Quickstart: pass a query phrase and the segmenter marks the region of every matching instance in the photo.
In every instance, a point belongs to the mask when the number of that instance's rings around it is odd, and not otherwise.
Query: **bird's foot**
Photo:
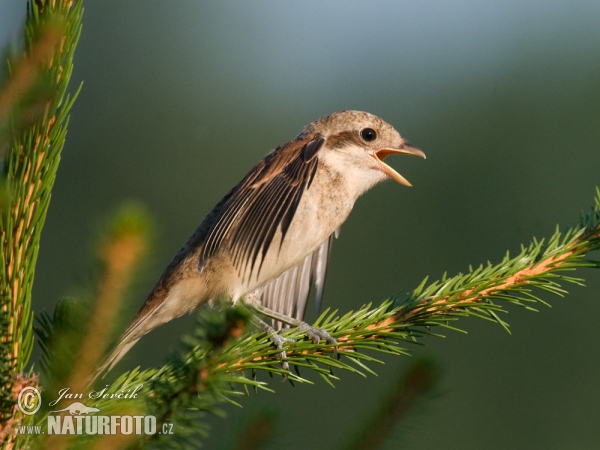
[[[334,350],[333,357],[336,358],[338,348],[337,344],[337,340],[331,336],[328,332],[321,328],[317,328],[313,327],[307,323],[303,323],[298,327],[300,331],[303,331],[307,337],[313,341],[313,343],[318,344],[322,338],[330,344],[334,346]]]
[[[277,333],[271,335],[270,339],[279,351],[279,356],[281,363],[283,369],[289,372],[290,368],[288,362],[286,361],[287,355],[283,345],[285,343],[295,343],[296,341],[290,338],[286,338]]]

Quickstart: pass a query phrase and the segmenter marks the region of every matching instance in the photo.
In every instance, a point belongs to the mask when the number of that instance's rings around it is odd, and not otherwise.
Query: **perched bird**
[[[406,186],[411,186],[408,181],[383,161],[390,154],[405,154],[426,157],[423,152],[406,142],[392,126],[372,114],[358,111],[341,111],[321,118],[305,127],[295,139],[278,147],[265,156],[209,213],[167,267],[136,316],[122,335],[117,345],[97,370],[96,375],[112,368],[142,336],[164,323],[190,312],[204,304],[225,297],[234,302],[241,300],[260,313],[285,324],[299,327],[316,342],[323,338],[334,345],[336,341],[323,330],[314,328],[302,321],[311,286],[315,285],[317,309],[321,302],[332,239],[348,216],[359,196],[377,183],[390,178]],[[274,331],[270,326],[259,320],[254,321],[266,331]],[[280,349],[284,339],[275,333],[273,340]]]

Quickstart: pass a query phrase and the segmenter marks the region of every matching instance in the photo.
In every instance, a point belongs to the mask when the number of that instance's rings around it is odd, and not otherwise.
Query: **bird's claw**
[[[321,328],[315,328],[306,323],[304,323],[297,328],[316,344],[323,340],[334,346],[333,358],[337,358],[337,352],[338,348],[336,339],[331,336],[328,332]],[[290,370],[288,362],[286,361],[287,353],[284,347],[284,343],[296,343],[294,339],[283,337],[280,333],[275,333],[270,336],[270,339],[279,351],[279,357],[281,361],[282,368],[286,371]]]
[[[338,348],[337,344],[337,340],[331,336],[328,332],[321,328],[317,328],[313,327],[306,323],[303,323],[299,328],[299,330],[304,332],[307,337],[313,341],[313,343],[318,344],[322,338],[330,344],[334,346],[334,350],[333,357],[337,359],[337,352]]]
[[[282,368],[286,371],[290,370],[288,362],[286,360],[287,354],[283,346],[284,343],[295,343],[295,340],[290,338],[286,338],[282,336],[278,333],[275,333],[271,335],[270,339],[280,352],[279,353],[279,357],[281,361]]]

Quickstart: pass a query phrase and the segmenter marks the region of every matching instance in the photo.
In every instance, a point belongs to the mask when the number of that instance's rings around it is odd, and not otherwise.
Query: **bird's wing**
[[[311,286],[315,286],[315,298],[317,315],[319,314],[322,300],[327,269],[333,238],[339,236],[339,228],[331,236],[322,243],[320,247],[310,254],[300,263],[292,267],[275,279],[265,285],[260,294],[260,301],[263,306],[287,316],[303,320],[310,292]],[[274,321],[275,328],[281,328],[282,324]]]
[[[262,262],[278,229],[281,230],[283,241],[305,190],[309,189],[318,166],[317,154],[325,140],[319,137],[309,139],[298,139],[275,150],[264,159],[230,192],[216,213],[205,239],[200,255],[199,268],[224,245],[228,246],[232,262],[241,277],[249,279],[254,273],[258,278]]]
[[[317,250],[312,260],[312,267],[311,271],[316,291],[315,296],[315,307],[317,316],[320,314],[327,270],[329,260],[333,241],[333,238],[339,238],[340,228],[337,228],[334,232]]]

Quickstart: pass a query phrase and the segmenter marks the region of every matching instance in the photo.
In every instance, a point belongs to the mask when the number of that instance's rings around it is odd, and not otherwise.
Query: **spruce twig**
[[[70,96],[66,92],[71,74],[73,53],[79,36],[82,11],[80,3],[69,0],[47,2],[40,0],[30,3],[26,25],[26,55],[9,69],[9,76],[0,95],[0,140],[0,153],[2,157],[2,191],[9,191],[3,196],[0,223],[0,334],[0,428],[4,431],[19,415],[14,406],[13,385],[28,364],[33,345],[31,295],[41,234],[49,204],[61,152],[64,145],[69,111],[77,94]],[[9,432],[9,438],[3,442],[6,447],[12,447],[14,434]]]
[[[410,354],[404,344],[417,343],[423,335],[441,336],[435,327],[461,331],[453,325],[458,318],[471,316],[498,323],[508,331],[508,324],[499,317],[509,303],[535,312],[534,304],[548,305],[540,296],[540,291],[564,296],[563,283],[582,284],[583,280],[565,274],[582,267],[600,267],[600,262],[584,258],[586,254],[600,249],[600,190],[598,190],[593,210],[577,225],[562,233],[558,229],[547,242],[534,240],[515,257],[508,255],[498,264],[470,268],[469,272],[427,284],[427,279],[404,299],[389,299],[374,307],[367,305],[357,311],[340,316],[335,312],[325,311],[315,325],[323,328],[337,339],[339,360],[333,358],[334,347],[325,343],[314,344],[295,329],[285,332],[286,337],[296,339],[296,343],[286,344],[287,362],[294,370],[288,373],[282,369],[276,350],[266,334],[254,332],[237,339],[230,339],[234,333],[220,333],[228,339],[217,339],[220,345],[214,345],[210,330],[217,323],[222,323],[225,330],[235,330],[235,314],[242,314],[241,306],[219,310],[203,309],[195,337],[187,337],[188,351],[184,356],[161,368],[127,373],[113,384],[112,390],[126,389],[144,382],[153,400],[147,410],[159,417],[159,423],[175,421],[177,438],[168,440],[155,436],[161,444],[177,448],[192,439],[189,426],[200,411],[214,411],[218,402],[229,401],[251,388],[271,391],[267,383],[258,379],[257,374],[263,372],[281,376],[293,383],[313,383],[300,375],[300,371],[314,373],[331,386],[339,379],[333,371],[347,370],[364,376],[374,371],[367,365],[381,362],[371,355],[378,352],[399,355]],[[233,390],[239,386],[243,392]]]
[[[84,320],[85,332],[79,331],[80,336],[77,340],[78,347],[75,354],[57,346],[66,346],[62,334],[72,339],[74,334],[61,328],[61,318],[51,319],[46,315],[36,331],[42,342],[44,351],[43,357],[50,387],[55,388],[51,392],[67,386],[71,392],[81,393],[86,390],[90,377],[98,364],[109,343],[117,316],[120,311],[126,289],[133,278],[133,274],[148,246],[148,219],[145,212],[138,205],[124,205],[117,212],[112,220],[100,247],[100,257],[102,268],[98,282],[97,293],[92,303],[92,309]],[[99,448],[123,448],[136,437],[120,435],[105,437],[94,445]],[[44,448],[58,450],[69,448],[73,437],[69,435],[51,435],[44,444]],[[132,405],[126,403],[124,407],[119,403],[114,415],[136,415],[139,411]],[[56,376],[65,366],[61,353],[70,353],[71,364],[66,365],[68,379],[56,380]],[[52,408],[58,410],[66,406],[72,400],[64,399]],[[64,364],[53,364],[56,358]]]

